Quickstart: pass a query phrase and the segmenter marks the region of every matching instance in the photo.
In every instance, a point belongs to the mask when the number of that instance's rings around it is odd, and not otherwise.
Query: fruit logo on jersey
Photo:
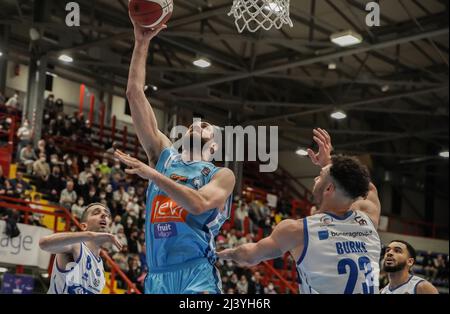
[[[180,206],[174,201],[166,196],[158,195],[153,199],[152,209],[152,213],[151,222],[154,223],[177,222],[185,222],[188,213],[184,208]]]
[[[160,223],[154,225],[154,230],[155,238],[157,239],[168,238],[172,237],[177,236],[177,229],[175,223]]]

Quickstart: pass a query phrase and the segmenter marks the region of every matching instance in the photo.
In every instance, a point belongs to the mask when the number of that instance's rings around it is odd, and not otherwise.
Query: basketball
[[[142,27],[147,28],[157,28],[167,22],[170,18],[173,12],[173,0],[130,0],[129,3],[129,7],[130,15],[134,22]]]

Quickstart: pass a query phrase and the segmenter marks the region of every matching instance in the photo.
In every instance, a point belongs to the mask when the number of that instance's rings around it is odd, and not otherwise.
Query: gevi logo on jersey
[[[154,223],[177,222],[185,222],[186,220],[187,212],[184,208],[180,206],[173,200],[166,196],[159,195],[154,198],[152,206],[152,213],[151,222]]]

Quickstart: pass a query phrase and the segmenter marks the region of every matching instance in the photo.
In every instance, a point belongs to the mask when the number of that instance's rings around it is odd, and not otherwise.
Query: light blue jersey
[[[192,215],[174,201],[156,185],[151,183],[147,191],[146,234],[146,257],[149,270],[149,275],[146,280],[146,293],[200,293],[204,292],[215,293],[220,292],[220,280],[213,265],[217,259],[214,239],[218,234],[223,223],[229,218],[231,205],[231,195],[223,210],[215,208],[200,215]],[[157,171],[177,182],[190,188],[197,190],[209,183],[217,172],[221,169],[208,162],[184,162],[179,153],[171,147],[163,150],[156,166]],[[198,274],[198,269],[202,269],[203,274]],[[184,272],[180,276],[180,271]]]

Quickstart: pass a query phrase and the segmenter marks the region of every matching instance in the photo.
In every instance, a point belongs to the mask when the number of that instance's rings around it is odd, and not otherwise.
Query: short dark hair
[[[93,208],[95,206],[100,206],[106,209],[110,212],[109,208],[107,208],[104,204],[100,203],[91,203],[85,208],[81,217],[80,222],[82,223],[86,222],[87,218],[88,218],[89,210]]]
[[[332,156],[332,165],[330,168],[330,175],[344,191],[347,195],[353,199],[361,197],[366,197],[369,191],[369,186],[371,181],[369,171],[359,160],[354,157],[344,156]]]
[[[416,257],[417,255],[416,251],[412,245],[407,242],[403,240],[393,240],[388,243],[390,244],[394,242],[396,242],[404,244],[407,248],[408,253],[410,258],[413,258],[415,262],[416,261]]]

